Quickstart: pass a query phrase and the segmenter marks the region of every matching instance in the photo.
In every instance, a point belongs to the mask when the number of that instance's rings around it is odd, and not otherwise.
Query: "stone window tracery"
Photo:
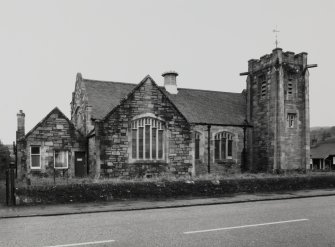
[[[132,159],[139,160],[162,160],[164,157],[164,134],[163,121],[150,117],[144,117],[132,121],[131,125],[132,137]]]
[[[223,131],[224,132],[217,133],[214,138],[215,144],[215,160],[221,160],[228,159],[232,159],[232,154],[233,138],[233,134]]]

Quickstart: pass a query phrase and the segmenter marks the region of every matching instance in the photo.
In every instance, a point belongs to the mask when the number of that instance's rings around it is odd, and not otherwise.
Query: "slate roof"
[[[317,144],[317,146],[313,147],[311,147],[311,158],[316,159],[324,159],[328,157],[330,155],[335,155],[335,139],[333,138],[331,139],[329,139],[321,143]]]
[[[92,106],[92,118],[97,119],[101,119],[105,117],[111,110],[119,104],[121,100],[129,94],[136,86],[136,84],[133,84],[118,82],[99,81],[93,80],[83,79],[84,85],[85,85],[88,98],[89,105]]]
[[[237,125],[243,125],[243,123],[246,118],[246,101],[244,95],[241,93],[235,93],[214,91],[202,90],[179,88],[178,90],[178,94],[172,94],[166,93],[168,97],[176,106],[187,119],[191,123]]]
[[[241,93],[233,93],[214,91],[179,88],[178,89],[178,94],[173,95],[168,93],[163,87],[160,87],[161,91],[171,100],[181,113],[185,116],[189,123],[215,124],[232,125],[242,125],[246,117],[246,105],[245,96]],[[95,80],[83,79],[87,92],[89,105],[92,105],[92,118],[97,119],[102,119],[115,107],[119,104],[121,100],[127,96],[138,84],[133,84],[117,82],[97,81]]]

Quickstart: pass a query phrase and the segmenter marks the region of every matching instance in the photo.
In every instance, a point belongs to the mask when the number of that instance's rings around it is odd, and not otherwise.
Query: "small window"
[[[68,151],[59,150],[55,150],[54,153],[54,168],[57,169],[68,169]]]
[[[195,133],[195,159],[198,160],[200,159],[200,134],[196,132]]]
[[[289,128],[293,128],[296,127],[296,114],[294,113],[288,113],[287,118],[288,126]]]
[[[40,147],[38,146],[31,146],[30,159],[31,169],[40,169],[41,167],[41,162]]]

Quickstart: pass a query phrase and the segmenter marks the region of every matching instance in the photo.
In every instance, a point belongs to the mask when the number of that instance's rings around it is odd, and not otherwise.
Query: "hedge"
[[[214,180],[194,180],[153,182],[135,181],[137,182],[128,181],[121,183],[112,182],[108,183],[74,184],[68,185],[46,186],[33,186],[18,188],[16,190],[16,195],[21,204],[37,204],[35,203],[49,204],[79,202],[90,202],[133,199],[164,199],[186,197],[215,197],[228,196],[234,193],[278,192],[281,191],[290,191],[308,189],[314,189],[335,188],[335,176],[320,176],[275,177],[226,179]]]

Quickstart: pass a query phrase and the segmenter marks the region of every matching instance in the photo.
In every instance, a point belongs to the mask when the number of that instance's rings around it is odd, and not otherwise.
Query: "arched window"
[[[143,160],[143,159],[150,160],[160,160],[164,158],[164,153],[163,132],[164,134],[163,126],[163,122],[157,119],[149,117],[146,117],[134,120],[133,120],[131,124],[132,134],[132,159],[136,159]]]
[[[200,133],[196,132],[195,133],[195,158],[196,160],[200,159]]]
[[[231,133],[225,132],[220,132],[215,135],[215,160],[232,159],[232,152],[233,136]]]

